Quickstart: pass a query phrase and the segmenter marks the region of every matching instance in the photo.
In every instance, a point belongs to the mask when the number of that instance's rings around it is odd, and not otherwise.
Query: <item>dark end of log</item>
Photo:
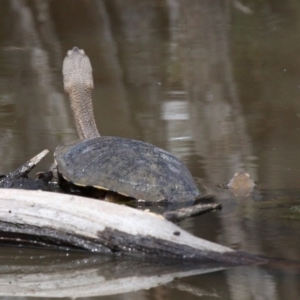
[[[184,245],[146,235],[134,235],[111,228],[107,228],[98,233],[98,238],[94,239],[66,232],[62,229],[58,231],[51,228],[28,226],[24,224],[15,224],[0,222],[0,245],[16,245],[22,247],[47,248],[68,251],[87,251],[97,253],[106,254],[138,256],[159,257],[163,257],[167,259],[172,259],[205,263],[218,262],[229,266],[236,265],[244,265],[256,263],[265,263],[266,259],[253,255],[242,252],[226,252],[220,253],[212,251],[205,251],[193,248],[187,245]],[[180,232],[173,232],[174,236],[180,234]]]

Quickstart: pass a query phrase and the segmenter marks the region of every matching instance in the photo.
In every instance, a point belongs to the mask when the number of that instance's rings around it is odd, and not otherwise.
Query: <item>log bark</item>
[[[210,262],[218,262],[238,265],[265,261],[258,257],[236,251],[230,248],[213,243],[194,236],[159,215],[112,203],[77,196],[46,192],[8,189],[0,189],[0,239],[2,243],[15,241],[18,243],[69,250],[75,249],[108,254],[124,254],[163,257]]]

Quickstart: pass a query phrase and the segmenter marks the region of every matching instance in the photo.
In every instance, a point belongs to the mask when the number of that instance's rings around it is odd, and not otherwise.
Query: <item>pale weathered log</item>
[[[50,245],[65,249],[78,249],[101,253],[141,254],[152,256],[168,257],[206,261],[217,261],[232,264],[243,264],[265,261],[260,258],[244,253],[195,237],[159,215],[108,202],[70,195],[38,191],[31,191],[8,189],[0,189],[0,242],[20,238],[20,242],[28,240],[37,245]]]

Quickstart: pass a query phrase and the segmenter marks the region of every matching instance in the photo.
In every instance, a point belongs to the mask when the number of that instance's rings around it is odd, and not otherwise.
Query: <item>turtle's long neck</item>
[[[75,120],[77,131],[79,135],[80,139],[89,139],[100,136],[96,125],[93,111],[92,96],[92,90],[87,90],[85,86],[81,85],[77,85],[69,94],[71,105]]]
[[[84,51],[74,47],[73,49],[68,51],[67,55],[64,60],[63,67],[64,89],[69,95],[71,106],[74,116],[77,129],[80,139],[89,139],[100,136],[96,125],[93,111],[92,96],[93,83],[92,68],[89,59],[85,54]]]

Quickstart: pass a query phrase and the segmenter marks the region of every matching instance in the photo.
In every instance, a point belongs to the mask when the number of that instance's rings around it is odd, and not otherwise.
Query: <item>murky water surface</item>
[[[252,200],[239,202],[227,197],[219,198],[224,207],[222,211],[182,222],[181,226],[196,235],[234,248],[257,254],[300,261],[300,159],[300,7],[298,1],[228,1],[176,0],[40,1],[10,1],[0,0],[0,146],[1,173],[9,172],[45,148],[53,151],[58,144],[78,138],[67,98],[63,90],[61,70],[62,61],[67,51],[75,45],[85,50],[92,62],[95,85],[93,96],[98,127],[101,134],[134,138],[152,143],[173,153],[185,162],[193,175],[210,187],[227,182],[237,170],[246,170],[254,179],[262,192]],[[1,249],[0,282],[1,296],[30,297],[91,297],[109,294],[104,286],[95,291],[95,287],[109,278],[116,284],[114,293],[129,299],[194,299],[198,297],[205,299],[300,299],[299,272],[290,266],[274,268],[246,267],[221,271],[209,266],[206,273],[182,268],[164,269],[145,264],[148,275],[124,261],[73,254],[19,250]],[[47,292],[34,295],[21,287],[32,281]],[[38,167],[44,171],[52,161],[52,154]],[[155,276],[164,280],[152,284]],[[128,272],[120,276],[120,266]],[[119,296],[106,296],[107,299],[119,299]],[[82,282],[83,288],[76,289],[78,282]],[[146,282],[138,287],[137,282]]]

